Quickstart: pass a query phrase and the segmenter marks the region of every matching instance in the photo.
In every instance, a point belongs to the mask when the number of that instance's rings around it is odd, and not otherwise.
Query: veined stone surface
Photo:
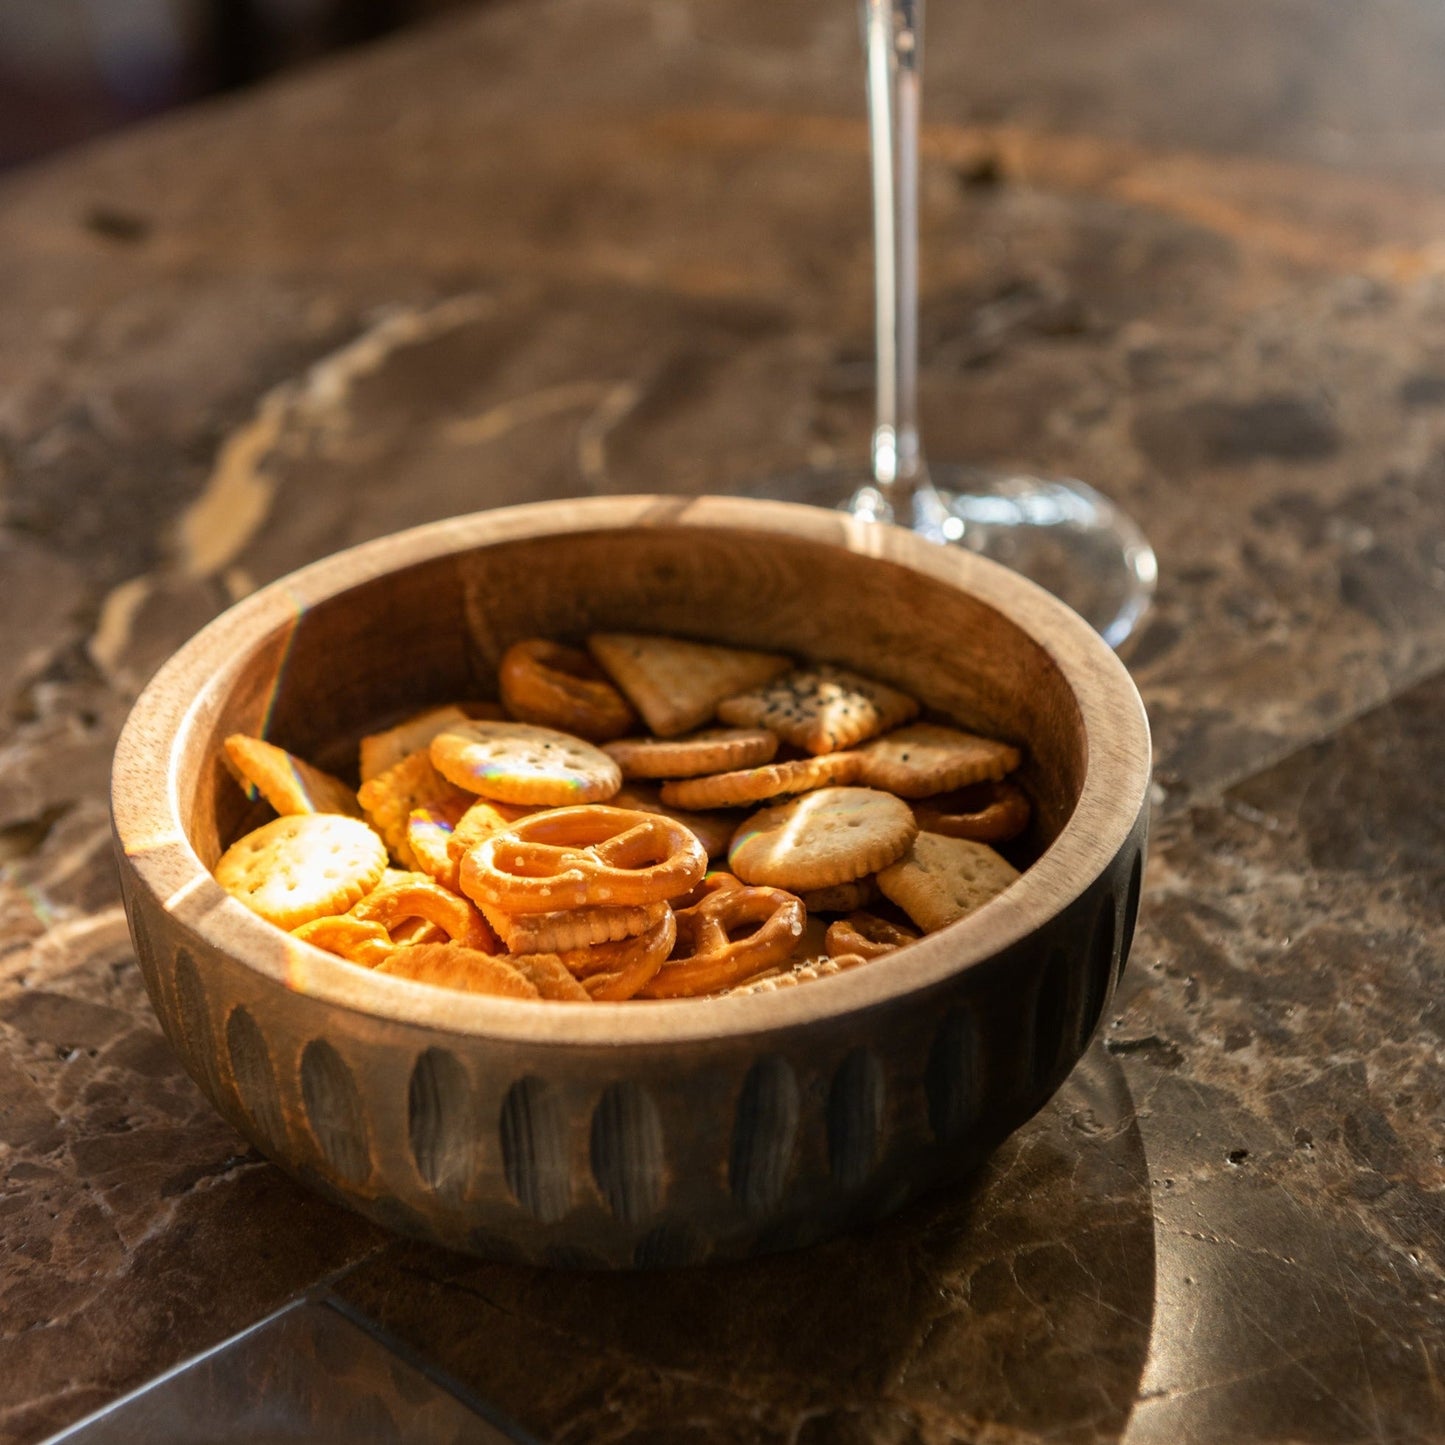
[[[147,1005],[113,881],[105,804],[110,752],[130,699],[169,652],[232,599],[322,553],[419,521],[513,501],[617,490],[707,491],[863,455],[871,417],[870,245],[856,24],[850,5],[532,0],[493,6],[241,99],[210,105],[6,178],[0,201],[0,1442],[33,1442],[340,1271],[339,1292],[543,1436],[664,1440],[684,1420],[718,1441],[1387,1441],[1445,1438],[1445,1069],[1441,1055],[1445,650],[1445,163],[1440,95],[1445,19],[1419,0],[1368,16],[1284,3],[1156,6],[992,0],[931,10],[923,156],[923,409],[932,455],[1083,476],[1140,520],[1162,561],[1157,605],[1128,656],[1155,725],[1160,810],[1133,962],[1096,1049],[1052,1105],[1000,1150],[969,1191],[822,1249],[712,1272],[598,1278],[481,1264],[399,1243],[307,1193],[251,1153],[184,1076]]]

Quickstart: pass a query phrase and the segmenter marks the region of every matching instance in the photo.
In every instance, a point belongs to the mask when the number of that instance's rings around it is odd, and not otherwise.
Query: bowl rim
[[[936,986],[1009,950],[1084,894],[1123,849],[1147,804],[1151,762],[1149,728],[1142,701],[1123,663],[1083,619],[1036,584],[968,550],[938,545],[901,529],[799,504],[718,496],[681,497],[644,494],[544,501],[435,521],[349,548],[289,573],[239,601],[201,629],[163,664],[135,701],[117,743],[112,774],[112,822],[121,871],[181,925],[252,972],[334,1006],[375,1018],[473,1038],[579,1047],[651,1047],[759,1035],[875,1009]],[[184,834],[174,765],[190,733],[212,715],[219,680],[235,673],[249,648],[309,608],[392,571],[519,540],[637,528],[691,528],[784,535],[892,562],[969,594],[1007,617],[1057,665],[1081,712],[1086,741],[1084,775],[1077,804],[1054,843],[1010,888],[973,914],[899,952],[886,969],[856,968],[791,989],[713,999],[574,1004],[474,996],[370,972],[293,938],[260,918],[220,888]]]

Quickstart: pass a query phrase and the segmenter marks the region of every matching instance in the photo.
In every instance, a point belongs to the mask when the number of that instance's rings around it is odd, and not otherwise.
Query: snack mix
[[[1009,776],[1023,761],[1017,747],[918,718],[919,702],[894,688],[834,665],[796,666],[789,657],[655,636],[612,633],[589,637],[586,651],[540,638],[516,642],[499,665],[501,702],[437,706],[361,740],[359,790],[264,740],[234,734],[224,742],[224,763],[252,797],[262,796],[280,816],[235,841],[214,868],[220,885],[257,914],[296,937],[365,969],[455,990],[512,998],[608,1002],[767,992],[836,973],[883,956],[976,910],[1019,876],[993,845],[1019,837],[1030,820],[1029,798]]]

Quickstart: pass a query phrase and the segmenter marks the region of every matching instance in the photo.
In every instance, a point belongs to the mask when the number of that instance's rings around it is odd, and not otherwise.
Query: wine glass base
[[[923,492],[913,529],[934,541],[969,548],[1035,581],[1079,613],[1116,649],[1133,633],[1150,605],[1157,578],[1156,556],[1139,527],[1102,494],[1076,479],[1050,479],[965,466],[929,464],[936,495]],[[829,469],[792,475],[740,490],[748,494],[847,510],[878,521],[893,521],[887,502],[868,479]]]

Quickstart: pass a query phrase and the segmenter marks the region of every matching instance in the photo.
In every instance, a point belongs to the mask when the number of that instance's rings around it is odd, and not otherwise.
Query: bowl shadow
[[[925,1199],[878,1226],[820,1246],[742,1263],[639,1273],[558,1272],[483,1262],[428,1246],[398,1242],[339,1282],[339,1295],[543,1439],[665,1440],[687,1432],[712,1441],[900,1441],[989,1428],[1058,1440],[1104,1442],[1121,1439],[1137,1394],[1151,1335],[1156,1271],[1149,1177],[1129,1090],[1117,1065],[1097,1042],[1049,1105],[1002,1145],[965,1187]]]

